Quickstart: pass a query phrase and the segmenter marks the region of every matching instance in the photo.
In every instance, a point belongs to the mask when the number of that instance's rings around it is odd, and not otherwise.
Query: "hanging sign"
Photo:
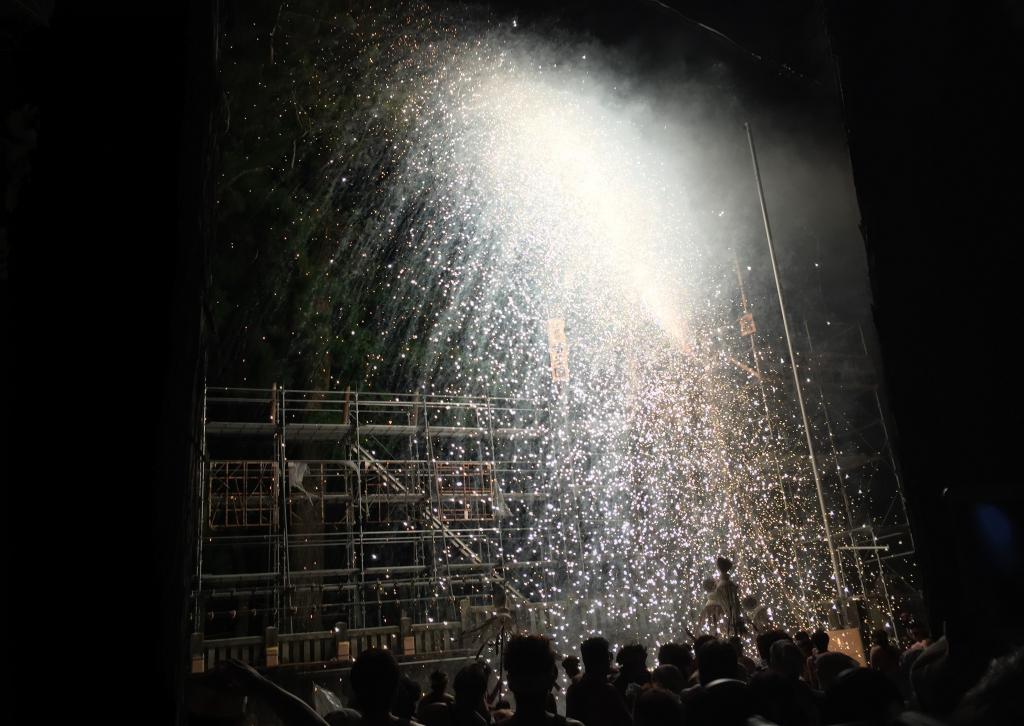
[[[739,318],[740,337],[745,337],[755,334],[756,328],[752,313],[748,312]]]
[[[547,321],[548,337],[551,373],[553,382],[563,382],[569,380],[568,355],[568,343],[565,331],[565,321],[561,318],[552,318]]]

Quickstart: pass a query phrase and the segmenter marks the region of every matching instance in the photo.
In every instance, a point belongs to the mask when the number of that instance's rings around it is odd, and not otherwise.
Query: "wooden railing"
[[[201,633],[193,633],[191,640],[192,672],[197,673],[212,669],[226,659],[237,659],[252,665],[270,667],[306,664],[336,663],[343,666],[349,664],[354,656],[370,647],[391,649],[400,662],[437,658],[456,658],[471,656],[490,635],[486,624],[495,617],[497,611],[491,607],[470,605],[468,599],[461,602],[461,620],[413,624],[409,618],[403,617],[398,625],[355,629],[340,621],[330,630],[280,635],[274,627],[268,627],[262,636],[253,636],[205,640]],[[520,631],[544,634],[550,630],[550,610],[546,603],[529,603],[518,608],[516,625]]]

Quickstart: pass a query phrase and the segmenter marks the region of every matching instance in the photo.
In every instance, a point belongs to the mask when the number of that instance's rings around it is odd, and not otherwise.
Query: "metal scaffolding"
[[[272,389],[208,388],[204,394],[202,427],[203,478],[195,493],[197,551],[193,595],[193,668],[208,667],[224,657],[240,657],[270,664],[348,658],[369,644],[388,645],[404,657],[464,657],[487,643],[488,625],[504,607],[519,615],[520,628],[548,633],[559,620],[588,619],[568,606],[569,567],[586,565],[573,488],[558,451],[564,406],[490,397]],[[920,611],[913,542],[875,370],[859,327],[818,321],[804,324],[794,340],[833,551],[837,552],[841,596],[834,626],[858,622],[903,635],[901,613]],[[779,484],[788,516],[813,518],[810,498],[787,492],[780,475]],[[793,557],[813,542],[793,542]],[[774,382],[772,396],[786,397],[785,388]],[[777,405],[765,413],[781,426]],[[768,406],[767,393],[757,378],[763,405]],[[760,353],[751,347],[755,371]]]
[[[200,541],[193,594],[195,630],[208,639],[255,636],[269,627],[283,634],[318,632],[339,622],[361,630],[396,626],[403,620],[421,624],[460,621],[467,606],[492,607],[500,599],[525,608],[544,601],[565,575],[552,538],[553,484],[545,472],[548,425],[546,410],[527,401],[470,396],[284,390],[276,386],[271,389],[208,388],[205,393],[203,443],[206,476],[196,494]]]
[[[882,398],[880,382],[862,328],[858,325],[820,319],[813,325],[805,319],[802,329],[801,351],[808,377],[806,388],[813,431],[818,442],[818,463],[831,506],[833,546],[840,554],[844,593],[863,626],[888,629],[897,638],[905,635],[903,618],[921,616],[922,606],[916,569],[914,540],[909,522],[899,469],[894,453]]]

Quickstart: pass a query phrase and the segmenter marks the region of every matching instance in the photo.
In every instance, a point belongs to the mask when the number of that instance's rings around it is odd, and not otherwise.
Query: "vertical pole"
[[[575,484],[573,463],[566,453],[566,447],[562,444],[563,436],[557,436],[557,460],[560,471],[558,476],[568,490],[572,507],[571,514],[573,521],[567,526],[563,515],[562,520],[563,532],[568,533],[575,532],[576,546],[575,590],[577,595],[581,595],[580,582],[590,592],[590,586],[582,540],[582,510]],[[570,392],[567,382],[553,382],[558,404],[560,432],[567,438],[570,432],[569,400]],[[563,534],[563,557],[567,557],[566,535]]]
[[[272,592],[274,619],[274,627],[283,628],[282,609],[281,602],[283,593],[283,589],[279,580],[281,575],[280,568],[281,559],[279,534],[280,522],[280,504],[279,499],[273,506],[268,524],[268,566],[273,567],[276,580]],[[272,437],[272,460],[275,464],[274,483],[280,490],[284,474],[280,465],[280,437],[278,407],[278,387],[276,382],[272,385],[270,407],[270,421],[274,427]],[[280,498],[280,491],[272,492]]]
[[[454,602],[454,591],[452,585],[452,579],[450,551],[451,544],[450,529],[445,525],[444,506],[442,499],[441,485],[429,422],[429,408],[426,394],[421,393],[420,397],[423,403],[424,436],[428,459],[428,470],[430,479],[427,487],[428,503],[428,508],[432,508],[436,502],[435,520],[437,525],[431,527],[431,541],[433,549],[435,589],[438,578],[436,563],[438,559],[436,555],[437,540],[436,533],[440,529],[444,560],[444,575],[450,601]],[[441,620],[440,606],[435,596],[435,616]],[[442,403],[444,399],[440,399],[438,403]]]
[[[190,650],[191,666],[190,670],[192,674],[205,672],[205,649],[203,637],[203,633],[199,631],[190,634]]]
[[[334,629],[334,633],[336,657],[340,662],[346,662],[350,660],[351,652],[347,621],[336,622]]]
[[[353,453],[356,458],[356,490],[355,503],[358,520],[358,546],[357,551],[358,561],[357,594],[354,600],[353,622],[357,628],[365,627],[366,623],[365,612],[365,545],[364,526],[365,512],[363,504],[363,494],[364,484],[362,474],[365,461],[362,451],[360,436],[360,402],[358,390],[355,396],[354,444]]]
[[[271,668],[278,667],[281,662],[281,658],[279,633],[276,627],[266,627],[264,633],[264,647],[265,663],[266,667]]]
[[[501,484],[497,475],[497,469],[496,450],[493,419],[494,415],[494,405],[489,395],[485,394],[484,402],[487,418],[488,442],[490,449],[489,461],[481,464],[489,464],[490,468],[491,496],[491,508],[494,515],[498,538],[498,563],[504,573],[505,555],[501,508],[507,507],[504,498],[504,492],[500,490]],[[479,408],[477,414],[477,424],[479,428]]]
[[[290,496],[290,484],[287,468],[286,439],[286,390],[282,387],[279,391],[280,398],[278,431],[280,435],[278,457],[282,485],[281,494],[280,562],[283,591],[283,604],[284,612],[288,613],[287,628],[285,632],[289,633],[294,632],[293,620],[290,614],[292,604],[288,533],[288,523],[290,512],[289,502]]]
[[[420,490],[423,475],[422,471],[419,442],[419,414],[418,393],[412,393],[409,398],[410,407],[406,422],[413,428],[408,441],[408,450],[409,468],[411,472],[409,490],[415,492]],[[418,622],[427,622],[427,610],[430,599],[423,594],[424,590],[422,584],[424,577],[414,579],[410,586],[410,606],[413,610],[413,618]],[[427,556],[425,542],[422,536],[413,535],[411,540],[413,551],[413,563],[426,571],[428,570]],[[416,516],[414,511],[414,519],[421,519]]]
[[[202,629],[202,604],[203,588],[202,577],[203,555],[203,527],[205,515],[205,489],[207,485],[209,466],[207,462],[206,424],[207,414],[208,387],[204,379],[203,391],[201,447],[201,473],[197,480],[196,537],[196,560],[195,589],[193,608],[193,628],[196,632]]]
[[[837,595],[837,605],[841,605],[844,598],[842,577],[837,553],[832,539],[820,476],[817,465],[815,451],[806,413],[787,317],[766,204],[750,125],[746,122],[745,126],[752,159],[754,173],[774,278],[795,387],[798,405],[805,434],[811,468],[815,484],[827,544],[830,556]],[[845,607],[839,607],[839,620],[845,626],[847,621]]]

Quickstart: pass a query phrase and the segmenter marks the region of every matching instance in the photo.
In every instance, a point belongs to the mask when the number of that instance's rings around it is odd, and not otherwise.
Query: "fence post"
[[[279,642],[277,628],[270,626],[265,629],[265,651],[266,665],[268,668],[277,667],[280,663]]]
[[[193,632],[190,637],[191,673],[203,673],[205,670],[205,655],[203,635],[201,632]]]
[[[453,622],[449,624],[449,629],[445,631],[445,635],[446,639],[442,646],[443,653],[453,648],[459,648],[463,646],[462,637],[463,639],[461,623]]]
[[[414,655],[416,651],[415,642],[415,638],[411,633],[411,618],[407,616],[401,616],[400,621],[399,637],[400,643],[400,653],[403,655]]]
[[[336,649],[336,658],[340,661],[347,661],[351,659],[350,649],[351,649],[348,632],[348,626],[346,622],[341,621],[336,623],[334,627],[334,634]]]

